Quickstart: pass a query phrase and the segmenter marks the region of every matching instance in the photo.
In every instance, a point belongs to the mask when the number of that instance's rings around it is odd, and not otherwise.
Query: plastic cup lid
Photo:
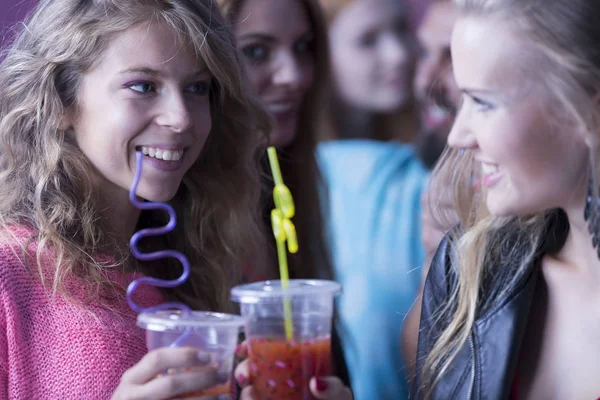
[[[323,295],[330,294],[332,297],[341,293],[341,285],[335,281],[323,280],[290,280],[287,288],[283,288],[280,280],[273,280],[253,283],[234,287],[231,291],[231,300],[240,303],[253,303],[274,301],[279,302],[285,297],[308,297],[316,295]]]
[[[137,325],[147,330],[158,331],[195,329],[212,328],[234,329],[242,327],[245,322],[245,318],[238,315],[209,312],[194,311],[190,314],[177,310],[167,310],[140,314],[137,316]]]

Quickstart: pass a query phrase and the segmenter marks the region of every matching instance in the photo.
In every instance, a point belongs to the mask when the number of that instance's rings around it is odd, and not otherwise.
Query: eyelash
[[[358,39],[358,43],[360,47],[367,48],[373,47],[377,42],[380,36],[385,33],[391,31],[392,34],[401,40],[406,40],[409,31],[407,21],[403,18],[396,21],[393,26],[384,28],[378,28],[374,30],[366,32]]]
[[[267,45],[256,43],[244,46],[241,50],[244,56],[252,63],[256,64],[260,64],[265,62],[269,59],[270,55],[270,50]],[[300,39],[293,44],[293,51],[300,56],[313,53],[314,49],[313,47],[314,45],[313,39]],[[255,52],[259,51],[261,52],[258,56]]]
[[[137,81],[135,82],[131,82],[124,85],[124,86],[132,91],[137,94],[142,96],[147,95],[156,91],[153,83],[146,81]],[[202,89],[192,93],[196,94],[200,96],[205,96],[209,94],[210,88],[210,83],[205,81],[201,81],[188,86],[186,89],[192,86],[202,86]],[[147,91],[140,91],[133,88],[137,86],[149,86],[151,90]]]
[[[472,97],[473,102],[474,102],[479,110],[483,112],[492,110],[494,108],[492,104],[481,99],[476,97]]]

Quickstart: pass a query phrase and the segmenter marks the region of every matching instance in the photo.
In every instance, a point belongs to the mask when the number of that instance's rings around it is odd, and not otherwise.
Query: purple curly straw
[[[131,251],[135,258],[142,261],[152,261],[169,257],[178,259],[181,262],[183,269],[182,275],[177,279],[173,280],[165,280],[148,277],[142,277],[131,282],[128,287],[126,296],[130,307],[137,313],[152,312],[169,309],[178,309],[187,314],[191,314],[191,309],[183,303],[173,302],[164,303],[157,306],[147,308],[143,308],[139,306],[134,302],[132,297],[134,292],[139,285],[146,284],[166,288],[173,288],[185,282],[189,276],[190,272],[190,265],[188,260],[182,253],[171,250],[165,250],[148,253],[143,253],[139,251],[137,247],[138,243],[143,237],[163,235],[173,230],[177,223],[176,213],[170,205],[165,203],[147,202],[142,202],[137,199],[136,194],[137,189],[141,176],[143,158],[143,154],[139,150],[136,154],[136,170],[133,182],[129,192],[129,198],[132,204],[140,210],[161,209],[167,212],[169,216],[169,221],[165,226],[154,228],[149,228],[143,229],[137,232],[131,237],[130,244]],[[173,344],[181,341],[182,337]]]

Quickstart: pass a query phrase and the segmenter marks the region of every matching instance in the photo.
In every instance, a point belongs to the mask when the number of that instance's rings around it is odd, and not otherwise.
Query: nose
[[[381,59],[387,64],[387,69],[395,69],[408,63],[411,59],[411,54],[404,38],[391,32],[382,35],[381,40]]]
[[[183,93],[179,92],[173,92],[170,96],[165,96],[160,105],[160,112],[156,119],[156,123],[161,126],[166,127],[176,132],[183,132],[190,128],[192,124],[192,119]]]
[[[448,137],[448,146],[455,149],[476,149],[478,146],[476,136],[474,132],[470,127],[468,123],[468,114],[462,111],[458,113]]]
[[[300,87],[305,79],[305,75],[299,60],[290,52],[283,52],[279,54],[273,75],[273,83],[277,85],[282,85],[289,86],[293,88],[297,88]]]

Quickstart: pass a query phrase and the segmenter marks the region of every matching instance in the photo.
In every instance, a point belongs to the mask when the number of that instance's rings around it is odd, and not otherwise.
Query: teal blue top
[[[399,400],[408,398],[408,388],[401,350],[400,338],[403,321],[415,299],[420,285],[421,269],[425,254],[421,239],[421,197],[428,175],[410,146],[396,143],[361,140],[344,140],[321,144],[318,150],[319,163],[329,192],[328,226],[332,248],[333,261],[337,280],[342,284],[343,292],[339,299],[338,308],[342,325],[341,334],[356,400]]]

